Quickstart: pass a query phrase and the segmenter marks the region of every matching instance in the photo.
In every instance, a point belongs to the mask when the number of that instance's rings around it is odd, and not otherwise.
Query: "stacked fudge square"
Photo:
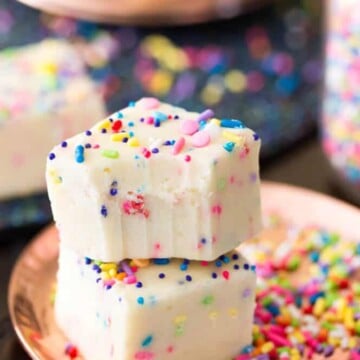
[[[87,360],[173,359],[222,360],[234,359],[250,342],[255,298],[255,268],[234,249],[243,241],[255,235],[261,227],[258,161],[260,141],[257,135],[239,120],[216,118],[211,110],[195,113],[161,102],[154,98],[142,98],[54,148],[48,157],[46,178],[54,217],[60,236],[60,249],[55,314],[58,325]]]

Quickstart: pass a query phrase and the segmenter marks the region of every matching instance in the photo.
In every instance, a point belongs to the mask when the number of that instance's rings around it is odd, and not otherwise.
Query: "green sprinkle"
[[[102,149],[102,153],[101,151],[102,156],[112,159],[117,159],[119,156],[119,152],[116,150],[112,150],[104,149],[103,151]]]
[[[287,265],[287,270],[292,271],[293,271],[297,270],[301,262],[300,256],[294,255],[289,261]]]
[[[225,178],[221,178],[218,180],[217,187],[219,191],[220,191],[224,190],[226,186],[226,182]]]
[[[214,301],[214,297],[212,295],[208,295],[204,297],[201,302],[203,303],[201,304],[208,305],[209,305],[213,303]]]
[[[184,334],[185,329],[184,328],[184,324],[177,324],[175,328],[175,334],[176,336],[180,336]]]

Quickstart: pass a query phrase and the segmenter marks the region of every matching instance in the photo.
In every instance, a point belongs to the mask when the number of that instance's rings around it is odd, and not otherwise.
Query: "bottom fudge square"
[[[80,257],[72,250],[62,246],[60,253],[57,290],[55,305],[55,314],[58,325],[87,360],[102,360],[106,359],[125,360],[182,360],[186,359],[209,360],[227,360],[234,359],[244,347],[250,344],[255,303],[255,289],[256,281],[255,266],[249,264],[237,251],[233,251],[211,262],[176,259],[127,260],[116,263],[104,263],[88,258]]]

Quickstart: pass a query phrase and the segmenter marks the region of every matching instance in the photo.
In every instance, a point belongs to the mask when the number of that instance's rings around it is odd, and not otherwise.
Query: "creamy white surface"
[[[193,137],[181,133],[182,121],[197,118],[199,114],[191,112],[162,103],[154,109],[145,109],[142,105],[145,99],[137,102],[135,106],[121,110],[123,127],[127,132],[132,131],[139,142],[139,147],[132,147],[127,143],[113,141],[111,128],[106,134],[101,133],[98,123],[91,130],[91,137],[84,132],[68,140],[66,149],[57,145],[52,151],[56,158],[47,162],[47,184],[54,217],[63,243],[76,250],[79,254],[104,261],[116,261],[126,258],[174,257],[204,260],[211,260],[238,246],[240,242],[255,235],[261,227],[258,159],[261,140],[254,140],[254,132],[248,128],[240,129],[221,128],[210,123],[204,127],[212,136],[211,144],[202,148],[192,146]],[[143,212],[128,214],[124,211],[124,204],[132,198],[131,192],[144,197]],[[155,111],[180,118],[164,121],[159,128],[140,122],[140,118],[149,118]],[[225,151],[222,145],[229,141],[222,135],[225,130],[239,138],[239,145],[231,152]],[[182,138],[186,141],[185,145],[178,155],[172,154],[173,146],[162,145],[166,140]],[[84,163],[75,162],[75,148],[89,144],[91,148],[84,150]],[[117,151],[118,157],[114,159],[102,156],[102,150]],[[142,151],[144,147],[150,151],[154,146],[160,150],[146,159]],[[114,196],[110,196],[111,184],[116,180],[118,193]],[[106,209],[106,216],[100,215],[103,205]],[[185,161],[185,156],[191,156],[191,161]],[[117,120],[116,112],[110,118]],[[127,125],[133,121],[133,128]],[[248,154],[243,155],[247,148]]]
[[[143,283],[142,288],[117,282],[110,290],[106,290],[101,282],[97,283],[98,274],[73,251],[61,245],[55,312],[58,324],[73,344],[78,347],[86,360],[102,360],[106,359],[125,360],[141,359],[156,360],[182,360],[186,359],[207,360],[230,360],[240,353],[241,349],[251,343],[256,276],[254,271],[242,269],[246,261],[242,257],[218,268],[212,263],[204,267],[198,262],[191,262],[187,271],[182,271],[178,268],[182,260],[172,260],[169,265],[151,265],[137,271],[137,279]],[[148,336],[153,337],[148,345],[141,345]],[[144,304],[140,306],[136,300],[143,296]],[[209,304],[204,304],[204,297],[213,299]],[[225,271],[229,272],[228,281],[221,274]],[[184,279],[189,273],[192,277],[191,283]],[[219,274],[217,280],[211,277],[212,272]],[[158,273],[165,273],[165,279],[159,279]],[[234,270],[234,264],[239,264],[239,270]]]
[[[75,134],[105,115],[104,105],[92,81],[86,74],[82,60],[72,47],[63,41],[47,40],[38,44],[14,49],[10,54],[3,52],[0,56],[0,140],[2,152],[0,159],[0,199],[42,192],[46,189],[44,174],[45,170],[45,159],[50,148],[64,139]]]

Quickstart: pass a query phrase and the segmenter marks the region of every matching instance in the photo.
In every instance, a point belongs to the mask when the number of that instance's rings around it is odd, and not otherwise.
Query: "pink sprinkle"
[[[188,135],[192,135],[198,131],[199,127],[199,123],[193,120],[185,120],[181,125],[181,130],[183,134]]]
[[[227,280],[229,279],[230,275],[230,273],[226,270],[222,272],[222,276]]]
[[[230,175],[229,182],[230,184],[234,184],[235,180],[235,176],[233,174],[231,177]]]
[[[195,133],[192,137],[192,144],[196,147],[203,147],[207,146],[210,142],[210,136],[207,132],[203,131],[202,131]]]
[[[221,215],[222,211],[222,206],[220,205],[214,205],[212,208],[212,213],[217,215]]]
[[[152,352],[146,351],[140,351],[136,352],[134,357],[135,357],[136,360],[150,360],[154,359],[154,354]]]
[[[175,155],[176,155],[180,153],[183,148],[185,144],[185,139],[182,137],[180,137],[176,142],[174,145],[172,152],[174,156]]]
[[[95,144],[93,147],[93,149],[97,149],[101,147],[100,146],[99,144]]]
[[[123,280],[124,283],[129,284],[133,284],[137,282],[137,279],[135,275],[132,275],[125,277]]]
[[[266,335],[267,339],[274,343],[275,346],[279,347],[286,346],[290,347],[291,346],[291,342],[285,337],[287,335],[284,335],[282,336],[274,332],[268,331],[264,331],[265,335]]]
[[[145,120],[146,124],[152,125],[154,122],[154,118],[152,117],[150,117]]]
[[[189,155],[185,155],[184,159],[186,162],[190,162],[191,160],[191,156]]]
[[[238,356],[234,359],[237,360],[250,360],[251,358],[249,354],[242,354]]]
[[[150,109],[154,109],[159,107],[160,106],[160,102],[158,99],[151,97],[147,97],[140,99],[137,105],[139,105],[141,108],[149,110]]]
[[[171,344],[169,347],[168,345],[167,351],[168,353],[172,353],[174,350],[174,348]]]
[[[200,265],[201,263],[201,266],[208,266],[208,261],[201,261]]]

